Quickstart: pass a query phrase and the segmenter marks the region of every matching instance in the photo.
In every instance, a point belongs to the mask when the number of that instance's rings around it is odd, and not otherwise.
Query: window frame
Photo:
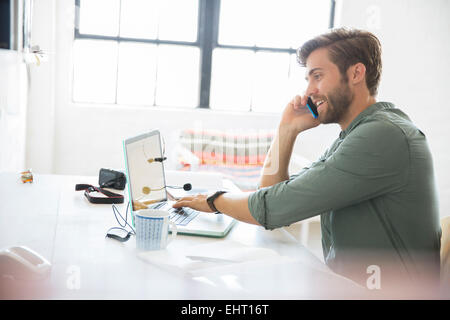
[[[212,58],[213,50],[217,48],[251,50],[255,52],[264,51],[284,53],[295,54],[297,50],[293,48],[280,48],[253,46],[234,45],[218,44],[218,37],[220,21],[220,6],[221,0],[199,0],[198,13],[197,38],[196,42],[168,40],[135,38],[116,36],[109,36],[90,34],[84,34],[79,32],[80,13],[79,11],[81,0],[75,0],[75,13],[74,40],[80,39],[101,40],[109,40],[119,42],[132,42],[147,43],[159,45],[161,44],[191,46],[196,47],[200,49],[200,75],[199,104],[194,108],[210,109],[210,96],[212,65]],[[329,28],[334,28],[335,8],[335,0],[330,0],[330,7]],[[117,104],[117,82],[116,85],[116,99],[115,104]],[[251,108],[247,111],[251,112]]]

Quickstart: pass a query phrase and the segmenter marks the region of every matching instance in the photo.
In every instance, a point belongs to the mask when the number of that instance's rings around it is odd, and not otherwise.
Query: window
[[[334,10],[334,1],[324,0],[75,0],[76,16],[74,46],[73,101],[81,102],[152,106],[168,106],[247,111],[280,112],[292,95],[303,91],[306,86],[303,71],[296,63],[295,51],[303,42],[333,26]]]

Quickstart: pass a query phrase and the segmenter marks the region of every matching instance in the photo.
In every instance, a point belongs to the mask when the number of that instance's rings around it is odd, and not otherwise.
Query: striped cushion
[[[191,129],[183,130],[180,136],[180,142],[183,147],[191,151],[200,161],[197,171],[208,171],[221,172],[225,178],[232,180],[241,190],[246,191],[255,190],[260,177],[260,173],[274,136],[274,132],[244,133],[233,133],[215,130],[204,130],[198,131]],[[191,170],[190,166],[181,160],[182,170]]]
[[[182,132],[180,136],[180,142],[182,146],[189,150],[199,158],[202,164],[211,165],[232,165],[234,164],[241,165],[262,166],[274,135],[272,132],[243,134],[236,134],[214,130],[206,130],[198,131],[187,129]]]

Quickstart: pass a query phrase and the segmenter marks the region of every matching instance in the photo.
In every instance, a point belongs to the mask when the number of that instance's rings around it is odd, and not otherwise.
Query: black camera
[[[99,174],[99,186],[102,188],[111,188],[119,190],[124,190],[126,185],[126,175],[122,172],[101,168]]]

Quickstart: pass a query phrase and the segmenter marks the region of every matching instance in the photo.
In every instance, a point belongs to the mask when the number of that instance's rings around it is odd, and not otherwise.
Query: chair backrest
[[[450,215],[441,219],[441,226],[442,232],[440,257],[441,255],[441,283],[450,285]]]
[[[231,166],[235,165],[242,166],[253,166],[262,167],[274,136],[274,131],[254,132],[248,132],[242,131],[238,132],[214,130],[204,130],[186,129],[181,132],[180,137],[180,142],[182,146],[198,157],[201,165],[218,165]]]
[[[251,191],[256,190],[264,162],[274,136],[273,130],[268,130],[255,132],[242,130],[234,131],[224,131],[212,129],[206,130],[186,129],[181,132],[179,141],[182,148],[188,151],[198,159],[198,165],[194,167],[189,165],[189,161],[186,161],[184,156],[178,157],[182,170],[210,171],[222,173],[223,177],[232,181],[243,191]]]

